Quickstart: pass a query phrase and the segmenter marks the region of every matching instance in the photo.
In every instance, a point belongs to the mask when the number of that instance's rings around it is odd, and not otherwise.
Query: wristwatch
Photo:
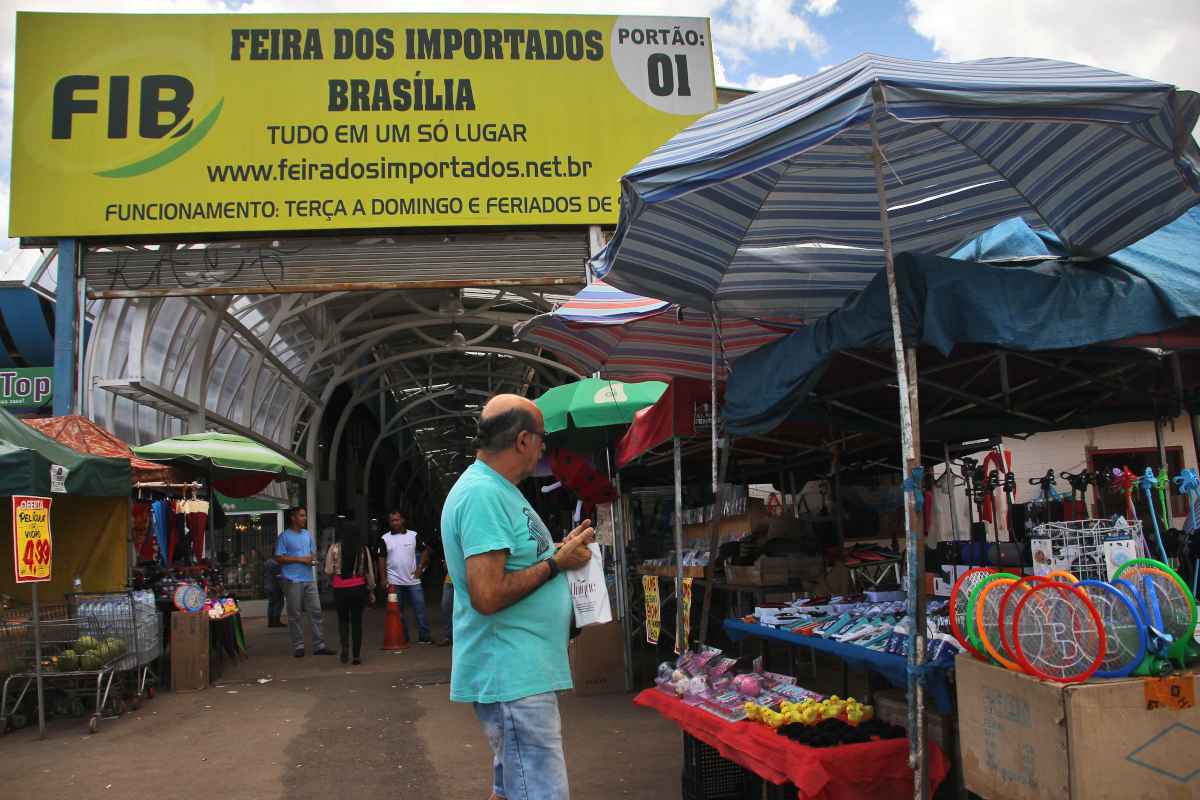
[[[550,572],[546,582],[548,582],[558,576],[561,572],[561,568],[557,563],[553,557],[546,560],[550,568]]]

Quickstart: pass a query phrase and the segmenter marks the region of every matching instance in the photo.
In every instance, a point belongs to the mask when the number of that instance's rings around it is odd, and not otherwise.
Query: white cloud
[[[1038,0],[908,0],[912,28],[930,40],[940,56],[955,61],[1004,56],[1044,57],[1081,63],[1175,84],[1185,89],[1200,90],[1200,3],[1195,0],[1142,0],[1134,5],[1127,0],[1089,0],[1085,3]]]
[[[730,80],[724,66],[719,54],[715,50],[713,55],[714,61],[714,81],[716,86],[721,87],[727,87],[731,86]]]
[[[822,36],[813,30],[805,18],[792,10],[793,0],[729,0],[719,6],[712,19],[715,46],[729,63],[735,67],[748,61],[752,56],[767,51],[784,50],[794,53],[799,46],[814,56],[823,54],[829,46]]]
[[[784,86],[789,85],[805,78],[806,76],[792,73],[772,76],[756,74],[752,74],[747,78],[746,83],[747,88],[762,91],[766,91]]]
[[[839,0],[808,0],[805,7],[808,12],[816,14],[819,16],[828,16],[837,10]]]

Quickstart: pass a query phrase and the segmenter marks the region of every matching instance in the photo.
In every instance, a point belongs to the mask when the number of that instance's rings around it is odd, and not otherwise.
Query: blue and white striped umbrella
[[[1172,86],[1077,64],[1029,58],[1006,58],[954,64],[913,61],[867,54],[792,85],[739,100],[696,121],[632,169],[623,179],[621,216],[614,239],[593,263],[598,275],[619,288],[698,309],[750,317],[783,315],[813,320],[838,307],[883,267],[883,244],[870,123],[874,115],[880,141],[893,250],[944,254],[1002,221],[1019,215],[1032,226],[1054,230],[1074,254],[1107,255],[1148,235],[1200,201],[1200,150],[1190,135],[1200,115],[1200,96]]]

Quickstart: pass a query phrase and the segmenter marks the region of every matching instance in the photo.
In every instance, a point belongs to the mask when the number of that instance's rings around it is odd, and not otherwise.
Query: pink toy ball
[[[748,697],[756,697],[761,694],[762,690],[761,680],[757,676],[749,674],[735,676],[732,682],[733,688],[742,695]]]

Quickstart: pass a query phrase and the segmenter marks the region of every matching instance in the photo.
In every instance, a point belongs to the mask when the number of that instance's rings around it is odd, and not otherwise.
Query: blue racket
[[[1119,588],[1109,583],[1096,580],[1082,580],[1076,586],[1086,593],[1098,611],[1106,631],[1106,643],[1105,654],[1100,667],[1094,674],[1098,677],[1124,677],[1133,672],[1142,662],[1146,654],[1148,643],[1148,633],[1143,618],[1134,602]]]

